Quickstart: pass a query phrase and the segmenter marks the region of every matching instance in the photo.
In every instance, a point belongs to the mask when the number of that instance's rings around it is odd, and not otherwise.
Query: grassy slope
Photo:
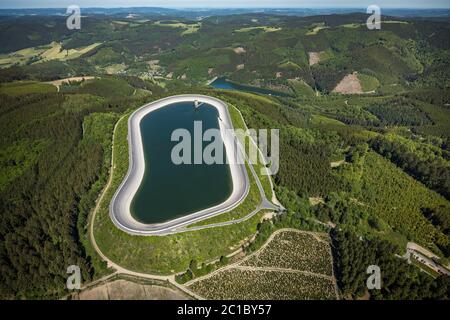
[[[90,45],[78,48],[66,50],[63,50],[61,44],[53,41],[52,43],[42,46],[26,48],[7,54],[0,55],[0,67],[9,67],[15,65],[21,65],[35,63],[41,63],[46,61],[55,60],[65,61],[78,58],[101,45],[101,43],[94,43]]]
[[[83,122],[84,134],[83,139],[81,143],[101,143],[104,152],[102,168],[98,180],[94,183],[86,196],[80,200],[80,206],[83,207],[85,202],[89,202],[89,199],[95,198],[102,190],[108,179],[109,168],[111,161],[111,153],[112,135],[114,126],[118,119],[118,114],[114,113],[92,113],[85,117]],[[78,228],[80,235],[80,241],[82,242],[87,254],[90,258],[95,271],[95,276],[98,278],[108,273],[105,263],[98,256],[89,240],[88,233],[88,224],[82,220],[78,220]]]
[[[363,74],[359,73],[361,74],[358,74],[358,78],[360,82],[362,89],[363,92],[371,92],[375,90],[379,87],[380,83],[379,82],[375,77]]]
[[[298,80],[290,79],[292,80],[288,80],[288,82],[291,87],[295,92],[296,94],[300,96],[313,97],[315,96],[315,93],[313,89],[303,81],[302,80]]]

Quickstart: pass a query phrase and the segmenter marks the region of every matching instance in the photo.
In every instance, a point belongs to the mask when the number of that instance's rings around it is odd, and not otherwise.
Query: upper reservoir
[[[192,134],[191,152],[194,156],[194,121],[202,121],[202,131],[212,128],[219,129],[219,114],[217,109],[209,104],[203,103],[196,109],[193,102],[185,101],[170,104],[146,114],[141,120],[139,125],[142,141],[145,163],[145,170],[143,178],[134,196],[130,208],[131,214],[139,223],[150,224],[161,223],[221,204],[233,193],[233,181],[229,166],[225,161],[221,164],[183,164],[177,165],[172,162],[171,156],[172,148],[180,142],[171,140],[171,136],[174,130],[182,128],[187,130]],[[209,142],[203,142],[203,149]],[[224,159],[226,156],[226,152],[224,147]]]
[[[270,95],[282,97],[286,97],[290,96],[290,95],[286,93],[258,87],[244,85],[233,82],[228,80],[224,77],[219,77],[221,78],[218,78],[209,85],[218,90],[219,89],[236,90]]]

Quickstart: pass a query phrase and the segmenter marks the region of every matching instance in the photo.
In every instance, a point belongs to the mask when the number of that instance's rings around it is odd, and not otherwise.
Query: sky
[[[340,7],[347,8],[362,8],[374,4],[387,8],[450,8],[450,0],[345,0],[243,0],[151,0],[0,0],[0,8],[49,8],[66,7],[70,5],[78,5],[81,7],[134,7],[138,6],[147,7],[160,7],[171,8],[176,7],[180,8],[195,7],[229,8],[246,7],[256,7],[261,8],[265,7],[276,8],[281,8],[285,7],[292,8],[296,7],[303,8],[336,8]]]

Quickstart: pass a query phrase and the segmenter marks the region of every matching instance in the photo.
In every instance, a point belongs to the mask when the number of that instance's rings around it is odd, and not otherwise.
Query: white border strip
[[[143,106],[134,112],[128,120],[129,167],[127,174],[111,200],[109,210],[112,221],[121,230],[134,235],[164,235],[176,233],[179,228],[229,211],[239,205],[246,197],[250,188],[248,175],[245,164],[238,164],[230,158],[238,152],[245,159],[240,147],[236,149],[237,138],[229,139],[224,135],[225,129],[233,129],[231,118],[226,104],[222,101],[212,97],[201,95],[177,95],[156,101]],[[226,151],[232,177],[233,190],[228,199],[218,205],[165,222],[156,224],[143,224],[132,217],[130,209],[132,200],[142,182],[145,171],[145,161],[140,126],[141,120],[151,112],[171,104],[182,102],[193,102],[195,101],[211,105],[217,109],[220,117],[219,124]]]

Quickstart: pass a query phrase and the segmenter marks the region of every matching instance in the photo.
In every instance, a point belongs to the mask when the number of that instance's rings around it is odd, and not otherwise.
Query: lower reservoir
[[[287,97],[291,96],[287,93],[282,92],[268,89],[245,85],[240,84],[230,81],[224,77],[220,77],[215,80],[211,83],[210,82],[210,86],[216,89],[223,89],[232,90],[245,91],[255,93],[270,95],[282,97]]]
[[[194,121],[202,121],[202,132],[212,128],[219,129],[219,114],[217,108],[205,103],[201,104],[198,108],[194,108],[194,102],[188,101],[173,103],[153,111],[144,116],[140,122],[140,127],[145,163],[145,170],[143,178],[131,202],[130,210],[132,217],[141,223],[148,224],[160,223],[187,215],[223,203],[233,192],[233,183],[229,165],[225,161],[221,164],[183,164],[177,165],[172,162],[171,155],[173,147],[180,142],[171,140],[171,135],[174,130],[182,128],[188,130],[191,134],[191,148],[192,160],[194,156]],[[203,142],[203,148],[211,142],[209,142]],[[226,156],[226,152],[224,147],[224,159]]]

